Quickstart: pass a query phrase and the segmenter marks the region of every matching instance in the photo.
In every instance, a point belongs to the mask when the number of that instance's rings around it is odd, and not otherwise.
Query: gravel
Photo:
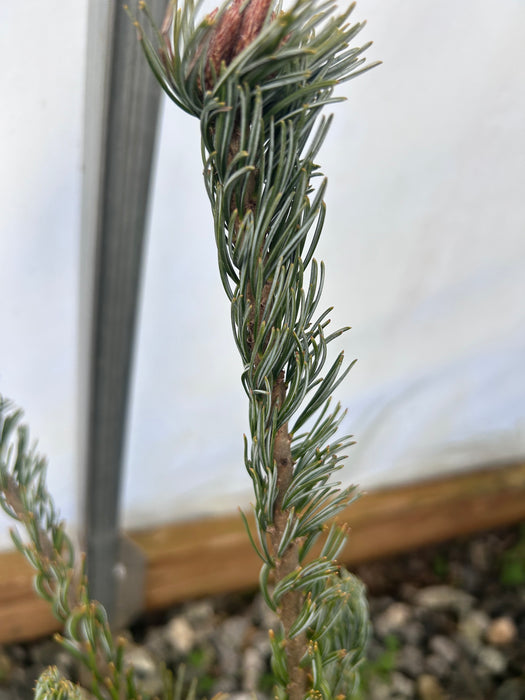
[[[416,699],[427,700],[525,700],[525,528],[517,526],[500,531],[481,534],[357,567],[357,573],[367,585],[373,626],[360,700]],[[257,594],[235,594],[191,602],[160,614],[142,619],[127,632],[130,642],[127,661],[135,666],[144,689],[153,693],[160,689],[159,661],[173,668],[184,661],[186,680],[197,679],[200,697],[210,698],[219,691],[227,692],[233,700],[269,700],[272,684],[268,630],[276,621]],[[0,646],[0,700],[30,700],[36,678],[46,664],[56,664],[66,674],[74,676],[74,668],[70,658],[48,639],[33,643]]]

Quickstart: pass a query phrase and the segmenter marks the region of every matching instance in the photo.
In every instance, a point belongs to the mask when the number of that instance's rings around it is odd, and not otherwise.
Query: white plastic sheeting
[[[525,455],[525,373],[520,369],[525,347],[525,277],[523,273],[525,210],[525,168],[523,119],[525,99],[518,67],[525,56],[522,37],[525,26],[525,7],[518,3],[499,3],[496,17],[491,3],[363,2],[358,5],[355,16],[369,20],[361,39],[375,39],[368,56],[385,64],[342,88],[350,100],[337,108],[334,127],[318,159],[329,177],[327,220],[318,255],[327,263],[326,306],[334,304],[333,324],[354,326],[341,342],[348,357],[360,360],[337,395],[349,410],[344,426],[357,437],[342,478],[369,488],[441,474]],[[246,401],[239,386],[240,364],[231,337],[228,306],[222,294],[216,268],[211,217],[201,180],[197,123],[168,104],[164,115],[144,289],[131,424],[126,493],[128,525],[232,510],[251,501],[250,483],[242,464],[242,434],[246,429]]]
[[[85,77],[86,0],[65,3],[60,0],[27,0],[22,3],[3,3],[0,27],[0,91],[2,98],[0,117],[0,392],[24,408],[33,439],[38,438],[40,448],[50,457],[49,485],[65,518],[75,520],[77,493],[76,426],[77,350],[77,325],[83,110],[83,96]],[[0,511],[0,547],[9,545],[7,529],[13,523]]]
[[[507,0],[495,6],[487,0],[385,2],[361,0],[354,15],[369,22],[360,40],[375,40],[368,57],[385,61],[381,67],[341,88],[350,101],[337,107],[333,129],[318,159],[329,179],[327,220],[318,255],[327,265],[324,303],[334,307],[333,324],[354,327],[340,342],[348,358],[360,360],[336,396],[349,409],[344,427],[357,437],[342,478],[371,488],[507,460],[525,455],[525,374],[521,366],[525,348],[525,196],[525,136],[523,126],[525,98],[519,66],[524,62],[525,4]],[[33,432],[50,458],[50,485],[65,516],[75,519],[76,487],[75,441],[79,215],[85,28],[85,3],[33,2],[10,6],[0,32],[3,104],[0,114],[5,155],[0,164],[0,320],[0,391],[24,407]],[[242,433],[247,430],[246,403],[239,381],[241,367],[231,335],[228,305],[218,277],[210,211],[202,183],[198,123],[169,104],[165,105],[147,251],[128,440],[124,505],[125,525],[133,527],[233,510],[251,501],[251,485],[242,463]]]

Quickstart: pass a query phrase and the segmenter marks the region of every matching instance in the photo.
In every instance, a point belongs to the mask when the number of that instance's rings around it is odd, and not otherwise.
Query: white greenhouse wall
[[[336,396],[349,409],[344,427],[357,437],[342,478],[372,488],[525,456],[525,276],[522,271],[525,254],[525,134],[523,128],[525,99],[520,68],[524,60],[525,4],[507,0],[495,6],[487,0],[387,2],[360,0],[354,16],[369,22],[360,40],[375,40],[368,56],[385,61],[381,67],[341,88],[349,100],[336,108],[333,129],[318,159],[329,179],[327,221],[317,256],[327,264],[324,305],[334,305],[333,324],[354,327],[340,342],[348,357],[360,360]],[[0,34],[1,65],[13,67],[1,77],[6,106],[0,114],[6,157],[1,161],[0,274],[0,391],[24,407],[34,435],[50,458],[50,485],[64,514],[75,521],[77,467],[75,435],[80,179],[86,3],[32,2],[8,10]],[[218,512],[233,512],[251,501],[250,483],[242,464],[242,433],[246,431],[246,402],[239,382],[240,364],[231,335],[228,304],[219,282],[210,211],[202,182],[198,123],[169,104],[164,106],[148,241],[130,415],[123,503],[126,527],[136,527]],[[8,543],[4,533],[1,520],[0,544]]]
[[[83,97],[86,63],[87,0],[65,3],[61,0],[26,0],[22,2],[3,3],[0,27],[0,93],[3,99],[0,114],[1,157],[0,162],[0,393],[22,406],[33,437],[49,458],[48,482],[63,515],[69,520],[75,520],[77,501],[76,417],[77,356],[78,260],[81,185]],[[13,523],[0,511],[0,548],[10,545],[7,530]]]
[[[524,132],[525,94],[517,68],[524,58],[525,5],[512,2],[499,3],[497,15],[489,2],[385,2],[361,0],[354,16],[369,20],[361,39],[374,39],[369,58],[384,60],[384,65],[342,88],[350,100],[337,108],[333,129],[318,159],[329,178],[327,221],[318,254],[327,264],[326,306],[335,304],[334,325],[352,324],[353,330],[342,339],[348,357],[360,360],[337,395],[349,411],[344,426],[358,438],[342,477],[368,488],[459,470],[525,454],[525,373],[520,368],[525,349],[525,278],[522,269],[525,251]],[[228,307],[218,279],[209,206],[200,176],[198,123],[168,104],[164,111],[145,280],[129,441],[126,492],[126,523],[133,525],[232,510],[251,501],[250,483],[242,464],[242,433],[247,429],[245,396],[239,386],[240,363],[231,337]]]

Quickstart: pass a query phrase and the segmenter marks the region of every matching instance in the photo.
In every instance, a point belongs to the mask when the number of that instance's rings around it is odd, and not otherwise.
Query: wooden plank
[[[525,463],[487,469],[373,492],[364,496],[345,511],[341,517],[352,525],[351,535],[341,558],[347,566],[476,531],[503,526],[525,519]],[[189,598],[257,587],[260,562],[250,545],[239,515],[168,525],[130,534],[131,540],[144,552],[147,562],[145,610],[160,609]],[[37,599],[32,587],[30,566],[16,552],[0,554],[0,643],[28,639],[51,633],[57,626],[46,605]]]
[[[0,553],[0,643],[19,641],[48,635],[58,629],[57,622],[51,612],[50,606],[38,597],[33,586],[33,569],[25,559],[16,551]]]
[[[500,468],[488,469],[377,491],[363,496],[342,514],[340,520],[351,524],[351,534],[340,560],[350,565],[464,534],[516,522],[525,518],[525,463]],[[229,517],[170,525],[130,535],[132,539],[145,553],[147,563],[145,604],[148,609],[161,608],[181,600],[206,594],[246,589],[257,585],[260,561],[251,548],[240,517]]]

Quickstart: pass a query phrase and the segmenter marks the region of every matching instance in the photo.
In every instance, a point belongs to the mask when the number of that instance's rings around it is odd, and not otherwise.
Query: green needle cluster
[[[22,414],[0,395],[0,507],[25,530],[27,536],[24,541],[15,529],[11,533],[14,543],[36,571],[35,588],[40,597],[49,603],[55,616],[64,626],[64,633],[55,637],[65,650],[84,668],[91,697],[101,700],[139,700],[140,694],[136,687],[132,671],[124,667],[125,639],[114,640],[105,610],[101,604],[89,598],[83,563],[75,564],[74,548],[45,485],[46,461],[29,442],[29,432],[26,426],[20,424]],[[35,690],[37,700],[76,700],[81,697],[79,688],[60,676],[56,668],[49,668],[39,679]]]
[[[351,436],[335,437],[344,413],[330,398],[351,367],[344,367],[343,354],[328,364],[328,345],[347,329],[328,331],[330,309],[319,312],[325,268],[313,258],[324,221],[326,180],[315,161],[332,119],[321,114],[326,105],[342,100],[333,89],[367,70],[362,55],[370,44],[355,48],[351,43],[364,24],[347,22],[354,6],[339,14],[334,0],[298,0],[287,11],[267,0],[233,0],[199,21],[193,0],[171,4],[162,29],[157,31],[143,2],[147,29],[136,23],[147,60],[166,94],[182,109],[200,120],[205,184],[212,210],[221,281],[231,304],[231,325],[243,367],[241,380],[248,399],[250,434],[245,440],[244,461],[254,486],[256,531],[248,534],[262,561],[261,588],[268,605],[280,615],[281,627],[272,633],[273,665],[277,681],[276,698],[349,698],[358,680],[357,668],[366,643],[368,628],[367,607],[361,584],[335,560],[345,541],[344,527],[326,525],[355,497],[355,487],[342,489],[329,478],[342,466],[343,450],[351,444]],[[316,540],[328,529],[322,547]]]

